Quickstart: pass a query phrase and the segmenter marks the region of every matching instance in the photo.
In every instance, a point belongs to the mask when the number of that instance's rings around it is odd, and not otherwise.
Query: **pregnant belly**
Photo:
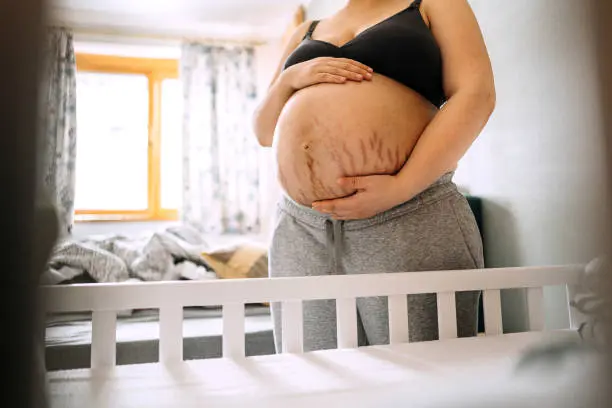
[[[410,154],[420,135],[438,110],[417,93],[386,77],[375,75],[372,81],[350,82],[343,84],[322,84],[303,89],[293,95],[281,112],[274,135],[274,145],[278,179],[283,190],[293,199],[303,205],[310,206],[313,201],[348,196],[355,191],[340,188],[337,183],[338,177],[383,174],[394,174],[400,170]]]

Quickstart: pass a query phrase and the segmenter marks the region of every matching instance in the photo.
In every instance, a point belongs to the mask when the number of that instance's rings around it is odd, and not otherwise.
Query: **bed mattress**
[[[47,371],[83,368],[89,368],[92,329],[91,320],[91,313],[53,315],[47,319],[45,356]],[[158,361],[159,341],[159,315],[157,310],[139,310],[117,318],[117,365],[153,363]],[[185,308],[183,324],[183,355],[186,360],[221,357],[222,352],[222,313],[220,308]],[[248,305],[245,309],[245,347],[247,356],[256,356],[274,354],[273,326],[268,306]]]
[[[528,396],[523,408],[534,402],[544,406],[540,397],[549,396],[560,399],[572,388],[558,367],[549,373],[544,384],[536,385],[544,377],[540,371],[527,376],[516,376],[517,363],[532,346],[560,342],[578,342],[576,331],[551,331],[522,333],[354,349],[322,351],[297,355],[276,355],[253,357],[239,360],[215,359],[188,361],[167,367],[159,364],[126,365],[99,371],[83,369],[49,373],[49,392],[51,407],[220,407],[262,408],[343,407],[359,408],[410,407],[436,407],[517,406],[513,405],[491,405],[496,397],[491,392],[504,392],[509,396]],[[573,395],[586,397],[585,388],[574,385]],[[476,391],[482,394],[477,400],[471,399]],[[462,405],[458,395],[465,396],[466,404]],[[590,406],[585,401],[580,407]]]

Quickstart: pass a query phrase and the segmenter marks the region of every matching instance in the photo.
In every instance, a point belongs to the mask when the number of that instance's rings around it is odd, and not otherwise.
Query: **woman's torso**
[[[295,93],[283,108],[276,127],[273,144],[276,151],[278,177],[282,187],[291,198],[304,205],[310,205],[313,201],[347,196],[354,191],[340,189],[337,183],[338,177],[377,174],[393,174],[400,170],[421,134],[443,101],[439,50],[417,7],[411,6],[367,29],[346,44],[339,46],[307,37],[287,60],[285,67],[320,56],[342,57],[357,60],[373,68],[375,73],[371,81],[355,82],[348,81],[344,84],[321,84],[305,88]]]

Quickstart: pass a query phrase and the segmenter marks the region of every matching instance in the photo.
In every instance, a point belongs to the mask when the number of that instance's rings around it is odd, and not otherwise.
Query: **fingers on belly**
[[[279,180],[287,192],[295,199],[307,205],[314,200],[340,197],[353,193],[342,188],[336,182],[339,177],[368,175],[373,174],[394,174],[402,167],[407,155],[406,149],[401,144],[384,134],[375,131],[365,135],[358,135],[354,138],[344,138],[334,139],[332,135],[326,138],[310,139],[300,142],[297,149],[288,151],[281,159],[280,173]]]

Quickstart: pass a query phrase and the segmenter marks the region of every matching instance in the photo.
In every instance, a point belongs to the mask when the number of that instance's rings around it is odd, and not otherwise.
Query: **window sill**
[[[124,220],[119,222],[108,221],[104,222],[83,222],[75,223],[72,230],[72,236],[79,239],[94,236],[116,235],[133,236],[141,236],[147,234],[151,234],[169,227],[179,225],[178,221],[128,221]]]
[[[149,213],[76,213],[74,217],[74,222],[79,224],[83,223],[116,222],[154,222],[159,221],[163,222],[172,221],[178,221],[178,215],[176,211],[169,210],[159,214],[153,215]]]

